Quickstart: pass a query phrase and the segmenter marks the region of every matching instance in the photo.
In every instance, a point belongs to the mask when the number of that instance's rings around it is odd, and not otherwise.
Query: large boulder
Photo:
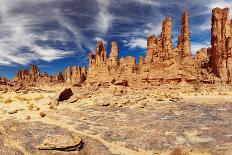
[[[60,94],[58,98],[58,101],[62,101],[67,100],[73,95],[73,93],[71,89],[72,88],[68,88],[64,90],[60,93]]]

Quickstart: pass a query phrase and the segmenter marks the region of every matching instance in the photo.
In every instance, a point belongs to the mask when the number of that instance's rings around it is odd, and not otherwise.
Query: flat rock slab
[[[41,145],[37,146],[38,149],[43,150],[54,150],[69,151],[73,151],[77,150],[82,147],[82,141],[80,137],[79,136],[67,135],[57,135],[53,136],[48,136],[48,137],[44,139],[43,143]]]
[[[74,133],[66,130],[61,127],[47,124],[39,122],[20,122],[16,120],[9,119],[0,122],[0,155],[30,154],[31,155],[46,154],[73,155],[71,154],[80,155],[110,155],[112,154],[107,147],[97,140],[89,138],[83,136],[83,140],[78,136]]]

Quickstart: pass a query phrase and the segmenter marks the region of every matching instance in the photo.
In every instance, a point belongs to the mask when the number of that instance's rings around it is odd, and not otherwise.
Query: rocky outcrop
[[[27,70],[23,69],[18,71],[15,78],[14,77],[13,82],[17,84],[32,85],[48,84],[55,83],[59,83],[64,82],[64,78],[62,72],[59,72],[57,75],[53,76],[48,75],[47,71],[46,73],[45,71],[43,75],[40,74],[40,69],[35,65],[31,65],[31,69],[29,70]]]
[[[232,68],[232,64],[231,49],[232,45],[231,36],[232,38],[231,30],[232,28],[230,24],[229,12],[228,8],[221,9],[219,8],[215,8],[212,12],[212,19],[211,40],[211,44],[212,46],[211,51],[212,55],[211,59],[213,72],[214,73],[216,77],[220,78],[221,83],[231,83]]]

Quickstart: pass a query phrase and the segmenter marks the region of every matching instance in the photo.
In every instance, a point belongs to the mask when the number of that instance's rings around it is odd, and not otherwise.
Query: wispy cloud
[[[0,25],[1,29],[0,36],[0,65],[27,64],[33,61],[39,60],[48,61],[52,61],[58,59],[63,57],[61,56],[69,55],[73,53],[73,51],[59,50],[55,48],[51,47],[44,47],[37,44],[38,41],[51,41],[49,34],[53,33],[57,38],[61,40],[65,40],[65,38],[57,32],[52,32],[42,33],[38,33],[33,29],[36,29],[38,25],[42,24],[50,17],[43,18],[37,17],[37,14],[27,14],[23,12],[18,13],[13,11],[21,8],[21,4],[28,3],[33,6],[40,4],[51,2],[52,0],[37,2],[39,1],[19,0],[14,0],[10,1],[6,0],[1,0],[0,5],[0,16],[1,20]]]
[[[105,34],[111,25],[113,17],[112,16],[108,10],[108,5],[109,7],[110,1],[108,0],[97,0],[99,11],[96,18],[96,24],[98,31],[99,31],[104,34]]]

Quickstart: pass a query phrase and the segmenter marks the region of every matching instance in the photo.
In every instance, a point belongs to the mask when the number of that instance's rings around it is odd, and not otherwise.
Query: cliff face
[[[231,33],[232,29],[231,25],[231,21],[229,17],[229,9],[227,8],[222,9],[218,8],[214,8],[212,12],[212,19],[211,40],[212,49],[211,47],[212,54],[211,58],[213,71],[215,75],[216,76],[224,83],[231,83],[232,63],[231,53],[232,41],[231,39],[232,35]]]

